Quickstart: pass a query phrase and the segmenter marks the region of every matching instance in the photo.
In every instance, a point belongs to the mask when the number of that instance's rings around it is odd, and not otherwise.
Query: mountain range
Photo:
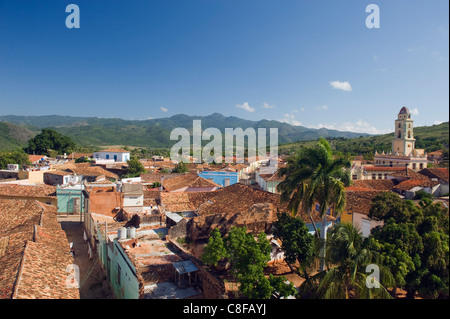
[[[251,121],[231,116],[226,117],[219,113],[215,113],[208,116],[192,116],[180,114],[165,118],[141,120],[127,120],[116,118],[80,117],[54,115],[42,116],[22,116],[12,115],[0,116],[0,149],[9,149],[26,145],[28,139],[39,133],[42,128],[51,128],[71,138],[75,143],[85,146],[96,146],[125,145],[129,146],[167,148],[176,142],[170,140],[170,134],[173,129],[179,127],[192,131],[193,120],[202,120],[202,130],[210,127],[217,128],[224,134],[226,128],[255,128],[278,128],[279,144],[291,143],[299,141],[314,140],[320,137],[339,138],[351,138],[370,135],[365,133],[345,132],[323,128],[319,129],[308,128],[301,126],[295,126],[282,122],[270,120]]]

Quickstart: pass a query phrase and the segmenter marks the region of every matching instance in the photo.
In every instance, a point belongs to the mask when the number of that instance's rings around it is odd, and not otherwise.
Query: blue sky
[[[0,0],[0,115],[58,115],[113,117],[128,119],[160,118],[182,113],[190,115],[208,115],[215,112],[253,120],[272,119],[315,128],[324,127],[359,132],[380,133],[393,131],[396,115],[403,105],[412,110],[416,126],[429,125],[449,120],[449,4],[447,0],[420,1],[416,0],[372,1],[350,0],[341,1],[271,0],[154,0],[138,1],[112,0],[32,1]],[[65,24],[66,16],[65,8],[72,2],[80,7],[80,29],[68,29]],[[366,6],[373,3],[380,7],[380,29],[366,28]]]

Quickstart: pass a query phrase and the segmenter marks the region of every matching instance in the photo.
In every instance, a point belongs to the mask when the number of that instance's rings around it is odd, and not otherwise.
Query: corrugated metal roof
[[[189,260],[184,260],[186,261],[176,262],[172,264],[177,272],[180,274],[182,274],[194,272],[200,270]]]

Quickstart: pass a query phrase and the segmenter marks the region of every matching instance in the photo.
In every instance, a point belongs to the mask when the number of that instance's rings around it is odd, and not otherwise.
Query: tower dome
[[[403,106],[400,111],[399,114],[410,114],[409,109],[407,107]]]

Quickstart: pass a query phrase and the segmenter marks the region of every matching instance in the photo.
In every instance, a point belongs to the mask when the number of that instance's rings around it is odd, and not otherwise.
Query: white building
[[[130,152],[126,150],[122,149],[108,149],[100,151],[93,153],[93,158],[96,160],[112,160],[115,162],[127,162],[130,158]]]

